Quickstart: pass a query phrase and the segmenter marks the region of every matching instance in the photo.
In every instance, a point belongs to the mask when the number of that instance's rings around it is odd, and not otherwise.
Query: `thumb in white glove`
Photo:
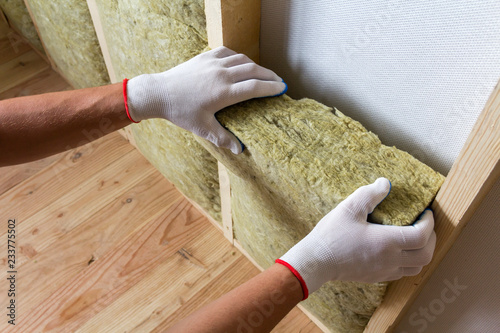
[[[436,237],[432,210],[426,210],[418,221],[410,226],[394,226],[374,224],[367,222],[367,217],[374,209],[390,192],[390,182],[384,178],[379,178],[374,183],[359,188],[323,218],[309,234],[275,262],[285,265],[294,273],[301,283],[305,299],[327,281],[334,280],[344,280],[370,283],[395,280],[405,276],[418,274],[424,265],[428,264],[432,258],[435,246]]]
[[[287,87],[282,79],[273,72],[256,64],[246,56],[235,52],[225,47],[220,47],[211,51],[199,55],[186,62],[163,73],[141,75],[128,81],[126,89],[127,102],[131,118],[136,122],[151,118],[163,118],[195,134],[212,142],[217,146],[230,149],[233,153],[238,154],[242,152],[243,146],[237,138],[220,124],[215,117],[215,113],[228,106],[253,98],[277,96],[286,93]]]

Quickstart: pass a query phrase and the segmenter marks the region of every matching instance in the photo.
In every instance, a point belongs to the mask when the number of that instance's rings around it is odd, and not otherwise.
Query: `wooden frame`
[[[424,268],[419,275],[401,279],[390,284],[382,304],[378,307],[366,327],[365,332],[392,332],[448,251],[483,199],[500,177],[500,82],[495,88],[445,181],[432,206],[435,214],[437,241],[435,254],[432,262]],[[205,0],[209,46],[213,48],[223,45],[245,54],[257,62],[259,57],[260,0]],[[219,162],[219,177],[220,181],[223,223],[222,227],[215,221],[198,205],[190,200],[226,237],[237,248],[258,268],[262,269],[248,254],[233,237],[232,223],[230,206],[231,194],[229,179],[226,168]],[[111,61],[95,0],[87,0],[106,65],[112,82],[117,82]],[[318,320],[303,310],[322,330],[329,331]],[[133,143],[133,137],[129,131],[124,131],[123,135]]]
[[[55,71],[73,88],[74,88],[70,81],[69,81],[65,75],[57,66],[51,57],[50,54],[47,49],[43,39],[40,33],[37,22],[33,14],[30,6],[27,0],[24,0],[24,3],[28,11],[30,17],[34,25],[36,31],[40,40],[45,53],[45,56],[34,47],[32,48],[49,63],[54,71]]]

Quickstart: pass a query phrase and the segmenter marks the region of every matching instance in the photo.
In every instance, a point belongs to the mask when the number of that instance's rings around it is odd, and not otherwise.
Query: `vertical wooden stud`
[[[260,18],[260,0],[205,0],[205,10],[206,14],[208,39],[209,45],[212,49],[221,46],[225,46],[239,53],[244,53],[253,60],[258,63],[259,59]]]
[[[94,27],[105,63],[111,83],[117,83],[118,81],[112,63],[107,43],[105,37],[101,20],[97,5],[95,0],[87,0],[87,3],[93,23]]]
[[[226,238],[233,244],[234,243],[233,232],[233,223],[231,209],[231,192],[229,175],[227,170],[225,166],[220,162],[218,162],[219,184],[220,188],[221,202],[221,211],[223,226],[223,233]]]

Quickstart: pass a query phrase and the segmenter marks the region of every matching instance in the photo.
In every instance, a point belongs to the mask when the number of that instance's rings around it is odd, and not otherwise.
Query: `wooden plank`
[[[233,1],[225,0],[205,0],[205,9],[207,21],[207,29],[209,45],[212,49],[223,45],[232,49],[237,52],[245,54],[257,63],[259,60],[260,14],[260,0]]]
[[[136,285],[131,288],[110,305],[78,329],[77,332],[88,332],[104,330],[111,332],[150,332],[193,299],[207,286],[215,287],[216,279],[219,275],[230,267],[240,263],[241,255],[232,250],[232,248],[215,229],[210,227],[205,230],[204,234],[185,244],[158,267],[145,277]],[[145,300],[144,295],[155,295]],[[164,279],[168,276],[168,282]],[[111,322],[109,318],[115,318]]]
[[[9,211],[1,211],[1,218],[5,219],[11,217],[18,219],[20,224],[21,223],[47,205],[61,197],[63,193],[62,191],[69,186],[77,188],[82,180],[88,178],[111,163],[119,157],[129,152],[133,149],[121,136],[115,133],[106,136],[89,144],[73,149],[62,154],[59,162],[54,164],[10,190],[0,196],[0,207],[9,207]],[[5,237],[6,229],[6,224],[0,224],[0,237]],[[9,214],[9,217],[3,214]]]
[[[31,50],[5,63],[0,65],[0,93],[12,88],[34,77],[50,67],[48,65],[35,51]]]
[[[137,332],[146,331],[154,333],[163,332],[177,322],[186,317],[195,311],[215,300],[258,274],[259,270],[251,263],[240,255],[238,255],[238,259],[217,276],[213,276],[211,282],[205,286],[192,297],[188,299],[183,298],[183,305],[173,312],[157,326],[149,325],[139,325],[129,332]],[[321,332],[316,326],[312,325],[308,318],[297,309],[293,309],[273,330],[273,332]],[[228,244],[222,239],[220,239],[221,244]]]
[[[44,93],[62,91],[71,89],[71,86],[56,72],[50,68],[39,74],[35,77],[15,87],[1,93],[0,94],[0,100],[17,97],[35,95]]]
[[[121,241],[73,278],[66,279],[66,283],[50,294],[48,298],[43,300],[43,306],[38,306],[39,302],[31,302],[34,306],[29,309],[30,315],[19,319],[19,327],[26,331],[57,329],[63,331],[73,331],[108,306],[118,297],[147,276],[151,271],[180,250],[190,241],[206,229],[206,220],[184,198],[176,201],[158,215],[137,227],[131,235]],[[80,251],[85,251],[85,243],[81,242],[77,245]],[[140,294],[141,298],[147,303],[151,302],[151,298],[147,298]],[[114,223],[116,227],[120,227],[120,221],[115,219]],[[183,284],[184,280],[180,279],[175,284]],[[160,280],[165,283],[165,273]],[[171,269],[169,275],[176,274]],[[132,320],[138,316],[134,312]],[[67,239],[65,248],[70,244]],[[121,219],[127,218],[121,214]],[[99,235],[95,233],[92,238]]]
[[[122,135],[130,144],[136,148],[137,148],[137,146],[131,127],[133,125],[129,125],[123,128],[118,131],[120,135]]]
[[[484,198],[498,180],[500,175],[500,81],[491,95],[466,142],[450,171],[446,180],[432,205],[435,215],[437,242],[436,248],[432,262],[424,268],[419,275],[412,277],[406,277],[390,284],[382,304],[378,307],[367,326],[365,332],[389,332],[393,330],[407,311],[433,272],[438,266]]]
[[[118,80],[113,67],[111,59],[102,24],[98,8],[95,0],[87,0],[87,4],[92,18],[93,23],[105,63],[110,79],[111,83],[116,83],[120,80]]]
[[[128,269],[140,265],[140,259],[147,259],[150,254],[153,258],[158,255],[158,251],[168,249],[161,240],[164,235],[162,228],[154,229],[159,233],[146,242],[133,243],[142,231],[164,223],[175,229],[166,233],[171,236],[175,232],[180,235],[180,226],[171,224],[164,213],[174,204],[180,205],[181,195],[160,173],[156,172],[133,187],[125,191],[112,202],[35,257],[18,268],[19,275],[18,288],[23,295],[19,300],[24,315],[19,316],[20,321],[16,327],[20,331],[38,331],[38,329],[31,330],[21,329],[29,318],[35,315],[35,311],[52,311],[50,301],[55,292],[64,293],[70,305],[73,292],[69,285],[83,283],[77,276],[94,265],[103,263],[105,270],[112,261],[119,261],[118,270],[112,270],[111,276],[104,276],[103,288],[107,288],[120,294],[119,281],[125,282],[131,278],[139,280],[142,276],[136,276],[131,272],[120,277],[120,273],[126,273]],[[186,228],[187,233],[195,231],[199,223],[194,220],[193,225]],[[71,320],[72,314],[69,308],[60,320]],[[145,261],[143,265],[144,272],[149,271],[151,262]],[[160,247],[154,251],[148,249],[147,244]],[[6,322],[0,322],[0,332],[7,326]],[[53,321],[56,317],[43,318],[57,326]],[[83,312],[85,304],[73,305],[73,310],[80,305]],[[0,285],[0,291],[6,292],[4,285]],[[42,319],[30,318],[35,322]],[[136,280],[128,281],[133,284]],[[189,214],[190,210],[183,213]],[[132,246],[138,251],[133,251]]]
[[[63,154],[53,155],[43,159],[19,165],[9,166],[0,168],[0,195],[4,193],[15,186],[34,175],[55,162],[61,159]]]
[[[308,310],[300,303],[297,306],[298,310],[299,308],[305,316],[313,323],[315,324],[319,331],[328,333],[331,332],[321,321]]]
[[[20,223],[17,229],[18,239],[17,245],[19,250],[16,260],[18,267],[33,258],[39,253],[53,245],[57,240],[70,232],[103,208],[114,201],[120,194],[132,187],[155,172],[155,170],[137,151],[133,150],[90,177],[82,179],[77,187],[67,187],[63,196],[45,207],[29,218]],[[6,254],[0,254],[2,259],[7,259]],[[2,278],[4,273],[0,271],[0,278]]]
[[[221,212],[223,228],[223,235],[227,238],[232,245],[234,241],[233,230],[233,223],[231,209],[231,192],[229,175],[227,170],[222,163],[218,162],[218,167],[219,181],[221,200]]]

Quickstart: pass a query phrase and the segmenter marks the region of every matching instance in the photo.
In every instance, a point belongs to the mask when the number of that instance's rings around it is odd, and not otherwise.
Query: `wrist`
[[[297,303],[304,299],[304,296],[300,281],[296,277],[290,270],[289,268],[279,263],[276,263],[268,269],[273,272],[274,277],[279,281],[279,287],[277,291],[281,294],[286,296]]]
[[[127,88],[127,84],[129,80],[126,77],[122,82],[122,90],[124,102],[125,111],[128,118],[131,122],[135,123],[139,123],[141,121],[135,121],[132,117],[130,113],[129,105],[128,100]]]
[[[279,259],[275,261],[289,268],[300,282],[304,291],[304,299],[317,290],[326,282],[336,279],[335,268],[337,260],[331,252],[323,243],[320,237],[315,237],[315,233],[311,233],[293,247]]]
[[[145,74],[135,77],[124,84],[124,96],[126,95],[127,99],[127,103],[130,119],[134,122],[138,122],[145,119],[158,118],[168,119],[167,115],[170,108],[170,104],[167,91],[167,84],[165,79],[158,76],[161,74]]]

